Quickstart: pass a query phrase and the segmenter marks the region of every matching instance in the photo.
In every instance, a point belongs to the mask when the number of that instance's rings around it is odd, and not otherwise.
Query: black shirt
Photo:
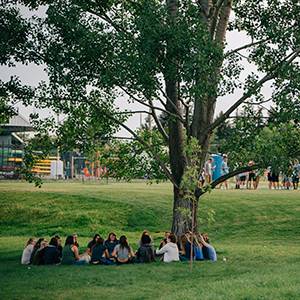
[[[56,246],[48,245],[50,246],[45,247],[44,254],[44,264],[56,264],[60,262],[60,253]]]
[[[93,246],[92,251],[91,262],[93,262],[100,261],[103,257],[103,255],[106,249],[105,245],[101,244],[95,244],[97,245]]]
[[[113,242],[111,242],[108,240],[106,240],[105,243],[105,245],[109,253],[109,256],[111,256],[114,249],[117,244],[119,244],[119,241],[117,240]]]

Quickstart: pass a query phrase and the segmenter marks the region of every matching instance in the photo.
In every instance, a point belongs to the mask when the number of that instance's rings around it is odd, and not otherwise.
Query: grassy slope
[[[26,238],[32,235],[39,236],[48,236],[55,233],[63,235],[75,232],[79,233],[81,246],[85,244],[88,239],[95,231],[105,235],[111,230],[121,233],[126,233],[135,248],[141,230],[146,228],[152,231],[158,243],[163,230],[168,229],[170,224],[172,205],[171,186],[166,184],[148,186],[142,183],[101,185],[74,183],[45,184],[42,189],[37,189],[26,183],[0,183],[0,299],[39,299],[43,298],[74,299],[88,298],[97,299],[104,297],[108,299],[147,299],[152,298],[171,299],[297,299],[300,294],[300,258],[299,254],[300,212],[300,193],[295,191],[215,191],[202,199],[202,209],[213,208],[216,212],[216,221],[208,230],[219,253],[219,263],[213,264],[208,262],[196,263],[191,274],[187,263],[140,265],[116,267],[55,267],[32,267],[28,269],[19,264],[19,257]],[[221,261],[224,256],[227,260]]]

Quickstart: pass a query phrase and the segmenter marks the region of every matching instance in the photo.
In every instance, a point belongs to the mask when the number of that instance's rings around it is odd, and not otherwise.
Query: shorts
[[[292,177],[292,183],[299,183],[299,177]]]
[[[253,180],[254,182],[256,179],[256,174],[254,173],[249,173],[249,181]]]
[[[268,173],[267,176],[267,180],[271,182],[272,180],[272,178],[271,173]]]
[[[272,175],[272,182],[277,182],[275,183],[279,182],[279,175],[273,174]]]
[[[246,176],[242,175],[244,176],[240,176],[240,180],[242,181],[246,181]]]

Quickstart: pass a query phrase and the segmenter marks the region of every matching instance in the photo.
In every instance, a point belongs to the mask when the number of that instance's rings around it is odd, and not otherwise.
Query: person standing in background
[[[223,159],[221,167],[221,176],[227,175],[229,173],[228,160],[228,156],[225,154],[223,154]],[[228,181],[226,180],[220,184],[220,188],[221,188],[223,183],[224,183],[225,189],[228,189]]]
[[[295,158],[294,162],[292,174],[292,181],[294,190],[297,190],[298,189],[300,173],[300,165],[298,160],[296,159]]]
[[[213,165],[213,159],[210,157],[206,162],[204,166],[205,176],[205,180],[207,184],[210,184],[212,180],[213,169],[216,168]]]

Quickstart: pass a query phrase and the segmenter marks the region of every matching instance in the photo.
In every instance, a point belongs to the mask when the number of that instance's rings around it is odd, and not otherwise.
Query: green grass
[[[40,190],[26,183],[18,183],[0,182],[0,299],[167,299],[299,299],[300,289],[300,191],[270,191],[266,189],[255,191],[216,190],[204,196],[200,205],[200,218],[205,219],[207,209],[214,209],[216,222],[211,225],[203,224],[201,229],[209,232],[213,244],[217,249],[219,261],[214,264],[207,262],[196,262],[191,272],[188,263],[174,263],[170,264],[156,263],[148,265],[70,267],[66,266],[32,266],[28,268],[20,265],[20,257],[25,240],[31,236],[50,236],[57,233],[63,236],[75,232],[79,233],[79,242],[83,247],[95,231],[105,236],[112,230],[118,234],[125,233],[135,249],[141,231],[148,228],[155,238],[156,245],[165,230],[169,229],[171,221],[172,203],[172,190],[170,184],[148,185],[141,183],[112,183],[108,185],[101,185],[93,183],[46,183]]]

